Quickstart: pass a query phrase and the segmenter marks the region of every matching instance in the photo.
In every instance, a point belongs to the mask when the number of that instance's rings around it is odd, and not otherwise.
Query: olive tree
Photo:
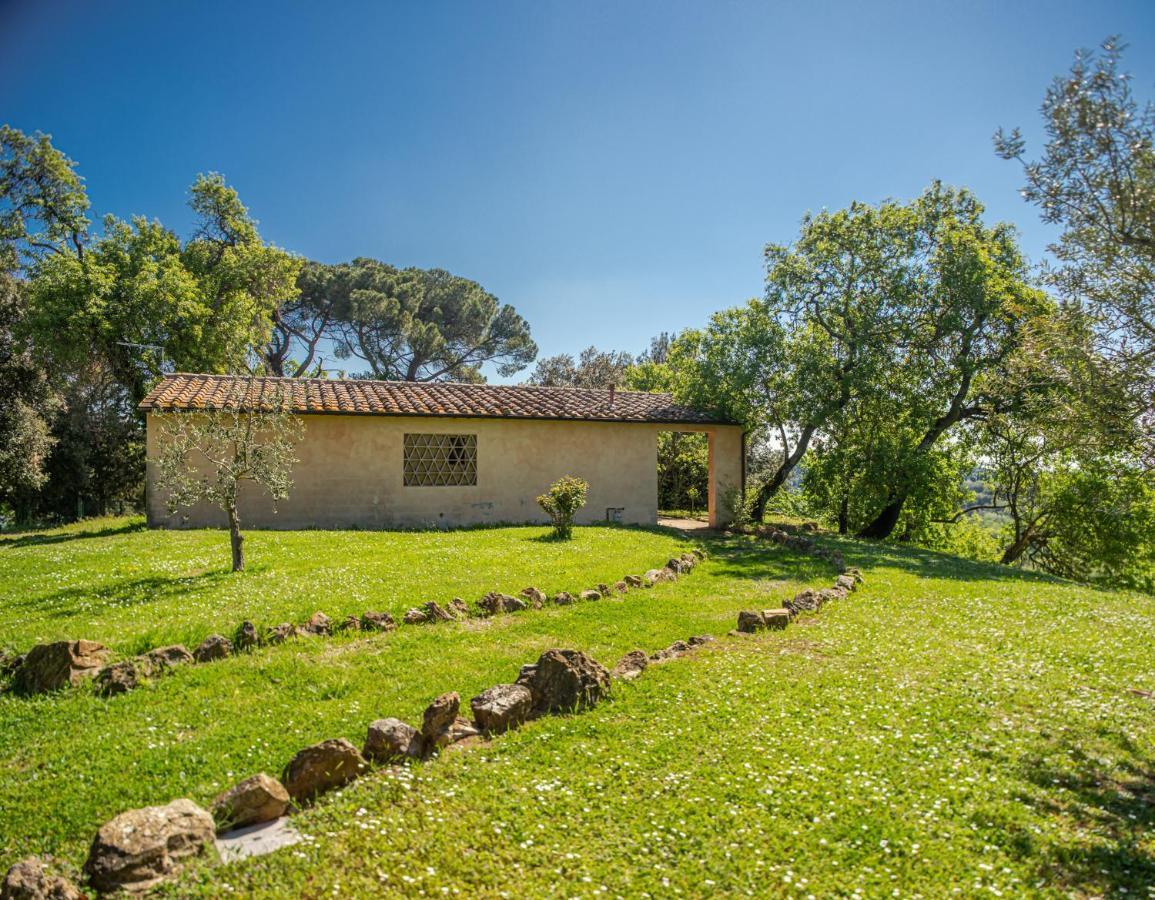
[[[239,506],[242,483],[247,481],[267,491],[274,503],[287,497],[293,484],[291,473],[297,459],[293,452],[304,431],[300,418],[292,413],[290,389],[283,387],[260,391],[255,380],[241,381],[222,409],[155,414],[160,421],[160,450],[155,461],[157,489],[167,493],[166,503],[170,514],[204,501],[219,507],[226,513],[229,525],[233,572],[243,571],[245,563]]]

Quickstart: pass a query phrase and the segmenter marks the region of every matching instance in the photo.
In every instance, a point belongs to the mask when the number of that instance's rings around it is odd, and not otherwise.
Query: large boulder
[[[193,652],[194,659],[199,663],[204,663],[227,658],[231,654],[233,647],[232,642],[227,638],[218,634],[207,636]]]
[[[649,661],[644,651],[637,649],[629,652],[619,661],[611,673],[614,678],[625,681],[633,680],[640,676],[647,666]]]
[[[145,656],[154,671],[166,669],[193,662],[195,657],[182,645],[177,644],[164,646],[148,651]]]
[[[366,761],[358,750],[345,738],[324,741],[299,751],[284,769],[281,780],[293,801],[304,803],[327,791],[344,786],[357,778],[366,767]]]
[[[421,733],[415,728],[396,718],[387,718],[373,721],[368,728],[367,738],[362,752],[367,759],[379,763],[391,763],[422,755],[422,742]]]
[[[96,642],[85,640],[59,641],[35,646],[27,653],[13,675],[12,690],[19,694],[33,694],[61,689],[70,685],[76,685],[89,678],[94,677],[104,664],[108,651],[104,646]]]
[[[241,827],[275,820],[285,814],[289,806],[290,798],[286,788],[276,779],[264,773],[259,773],[239,783],[216,797],[212,805],[213,818],[222,830]]]
[[[211,815],[188,799],[178,799],[164,806],[147,807],[124,812],[101,827],[92,843],[84,871],[91,885],[99,891],[111,893],[120,890],[136,893],[145,891],[178,873],[184,861],[199,854],[213,841],[215,828]]]
[[[30,857],[11,866],[0,885],[0,900],[82,900],[83,895],[68,879],[49,871],[42,860],[36,857]]]
[[[362,630],[369,631],[393,631],[396,627],[396,622],[390,614],[385,612],[366,611],[361,618],[361,624]]]
[[[500,684],[486,690],[479,695],[471,699],[470,704],[474,719],[477,725],[484,733],[502,733],[523,723],[530,715],[533,704],[532,690],[522,685],[512,684]]]
[[[582,651],[563,649],[550,649],[541,654],[534,668],[519,678],[519,682],[530,688],[533,696],[534,712],[539,714],[571,711],[592,706],[610,691],[610,672]]]

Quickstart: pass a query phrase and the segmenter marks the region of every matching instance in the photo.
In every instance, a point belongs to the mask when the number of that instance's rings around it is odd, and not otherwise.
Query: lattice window
[[[465,486],[477,484],[477,436],[456,434],[404,434],[404,486]]]

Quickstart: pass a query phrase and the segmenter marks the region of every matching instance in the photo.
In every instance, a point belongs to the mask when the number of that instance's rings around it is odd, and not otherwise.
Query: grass
[[[851,597],[772,635],[720,639],[692,656],[654,668],[588,714],[542,719],[486,744],[411,768],[377,771],[296,818],[307,843],[272,856],[188,873],[173,893],[334,896],[442,894],[590,896],[608,894],[942,895],[1145,896],[1155,877],[1155,702],[1133,691],[1155,692],[1155,599],[1103,591],[923,552],[841,540],[848,563],[862,567],[868,581]],[[203,803],[224,786],[258,770],[276,773],[296,748],[341,734],[359,742],[370,719],[391,714],[414,721],[429,698],[446,689],[470,694],[514,675],[545,646],[577,646],[608,663],[635,646],[652,650],[694,633],[726,634],[738,608],[775,605],[803,584],[826,585],[834,573],[823,564],[747,538],[710,538],[711,558],[689,577],[617,600],[378,636],[304,641],[191,669],[109,702],[80,691],[32,700],[0,699],[0,864],[34,851],[53,851],[79,863],[95,827],[123,808],[186,796]],[[212,542],[212,536],[125,532],[0,550],[6,563],[14,553],[45,592],[37,554],[117,542],[120,553],[171,565],[163,538]],[[328,545],[377,538],[401,554],[435,536],[316,533],[296,534],[298,591],[314,581],[306,562],[336,577]],[[526,580],[523,528],[448,535],[478,542],[476,553],[502,559],[516,585]],[[598,540],[679,543],[673,535],[627,529],[582,529],[568,557],[578,573],[599,564],[588,554]],[[455,572],[411,572],[412,582],[436,587]],[[252,554],[283,574],[280,557],[258,555],[258,546],[285,536],[259,535]],[[627,572],[655,564],[641,545]],[[201,597],[224,596],[232,580],[223,576]],[[347,559],[343,582],[355,583],[362,563]],[[23,614],[9,614],[4,594],[5,628],[22,628]],[[7,585],[24,583],[5,566]]]

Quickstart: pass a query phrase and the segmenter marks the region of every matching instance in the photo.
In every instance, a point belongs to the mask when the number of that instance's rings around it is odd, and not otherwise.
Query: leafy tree
[[[581,352],[577,359],[565,353],[539,360],[527,383],[533,385],[551,387],[568,387],[592,389],[602,389],[623,383],[634,360],[628,352],[602,351],[591,345]]]
[[[331,341],[335,337],[338,324],[338,304],[343,292],[334,288],[334,281],[340,278],[341,268],[310,262],[304,265],[298,277],[299,296],[285,302],[273,312],[271,335],[261,354],[263,366],[269,374],[282,377],[320,377],[326,370],[322,354],[327,340]]]
[[[328,268],[328,273],[310,272],[310,301],[312,310],[331,308],[337,323],[337,356],[344,359],[355,357],[367,363],[374,378],[411,381],[457,380],[471,382],[481,381],[483,364],[494,364],[501,376],[510,376],[528,365],[538,353],[526,322],[511,305],[501,303],[477,283],[442,270],[398,269],[376,260],[363,258]]]
[[[1007,134],[1000,129],[994,137],[998,155],[1022,162],[1026,183],[1022,196],[1040,208],[1044,221],[1062,226],[1062,236],[1050,249],[1059,264],[1046,272],[1051,283],[1071,302],[1083,308],[1094,320],[1103,358],[1126,372],[1133,412],[1146,417],[1149,436],[1152,425],[1151,397],[1155,386],[1155,105],[1140,105],[1133,95],[1130,77],[1119,70],[1124,46],[1114,37],[1103,42],[1100,53],[1079,51],[1068,76],[1056,78],[1045,94],[1042,110],[1048,140],[1039,160],[1025,160],[1026,143],[1017,128]]]
[[[4,398],[0,405],[0,506],[16,507],[23,521],[29,512],[27,498],[42,487],[47,478],[46,463],[54,442],[49,428],[59,400],[51,387],[46,373],[37,361],[35,355],[19,333],[25,313],[26,287],[12,275],[0,272],[0,397]]]
[[[291,469],[297,461],[293,451],[304,430],[300,419],[292,413],[289,391],[262,395],[248,382],[239,382],[224,409],[192,413],[180,412],[156,414],[159,449],[155,462],[158,490],[167,493],[166,503],[170,513],[200,502],[209,502],[223,509],[228,518],[233,572],[242,571],[245,563],[239,508],[242,482],[250,482],[266,491],[275,502],[286,498],[292,486]]]
[[[537,498],[537,502],[550,518],[553,525],[553,533],[556,538],[566,540],[571,539],[574,519],[577,513],[585,504],[589,486],[587,482],[580,478],[572,476],[564,476],[551,485],[546,493]]]
[[[75,171],[75,163],[52,146],[50,136],[39,133],[29,135],[8,126],[0,126],[0,270],[11,271],[30,265],[47,256],[68,253],[83,258],[90,222],[87,216],[89,204],[82,180]]]

